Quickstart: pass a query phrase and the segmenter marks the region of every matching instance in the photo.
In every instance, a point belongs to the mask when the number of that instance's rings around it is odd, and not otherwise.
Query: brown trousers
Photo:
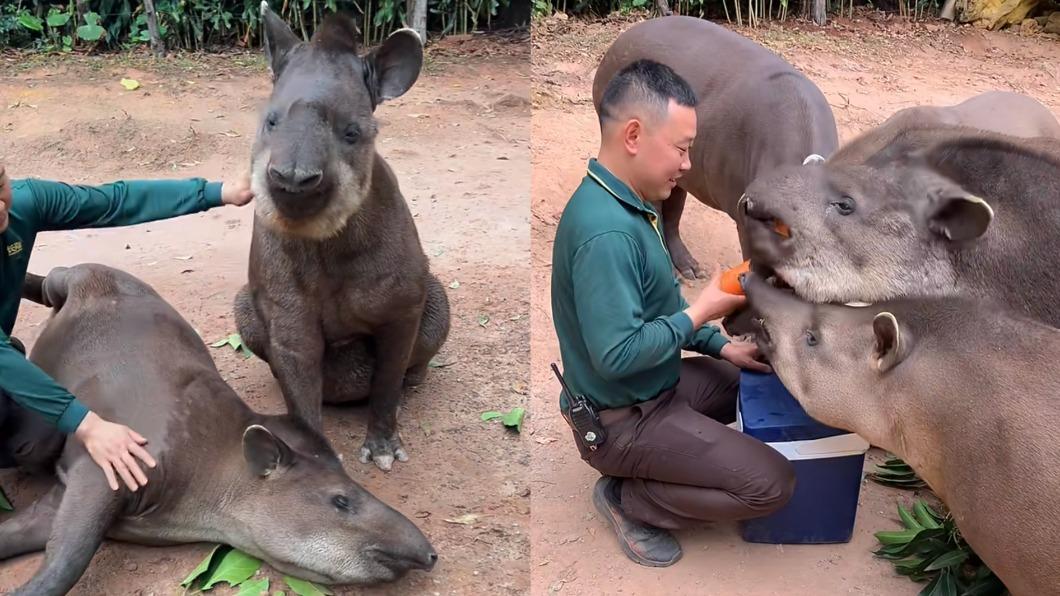
[[[749,519],[769,514],[786,504],[794,489],[794,473],[789,461],[772,448],[725,425],[735,421],[739,370],[727,362],[708,357],[695,357],[683,359],[678,385],[653,399],[630,407],[602,410],[599,415],[608,435],[606,443],[594,451],[589,451],[572,431],[583,460],[603,474],[622,478],[622,508],[631,518],[660,528],[679,529],[704,522]]]

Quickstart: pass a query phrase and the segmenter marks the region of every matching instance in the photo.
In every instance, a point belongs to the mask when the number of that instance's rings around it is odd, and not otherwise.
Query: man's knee
[[[778,510],[787,504],[793,494],[796,482],[794,469],[790,462],[772,448],[768,448],[771,453],[761,458],[753,481],[749,482],[747,491],[740,496],[750,508],[761,515],[768,515]]]

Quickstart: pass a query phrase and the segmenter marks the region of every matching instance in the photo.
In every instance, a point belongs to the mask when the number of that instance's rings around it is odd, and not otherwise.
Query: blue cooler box
[[[850,540],[853,532],[861,484],[865,453],[870,445],[858,435],[823,425],[811,418],[787,390],[776,375],[741,371],[737,416],[737,429],[769,445],[781,453],[792,463],[796,476],[796,488],[788,505],[768,516],[741,522],[743,539],[747,542],[781,544],[845,543]]]

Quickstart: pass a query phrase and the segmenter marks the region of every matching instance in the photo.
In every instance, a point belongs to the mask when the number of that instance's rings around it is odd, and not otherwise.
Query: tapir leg
[[[368,398],[370,391],[375,359],[369,338],[355,340],[335,348],[330,347],[326,349],[324,356],[323,403],[334,404],[362,401]]]
[[[245,285],[238,291],[234,303],[234,312],[237,329],[245,346],[258,357],[268,363],[268,351],[269,339],[266,326],[263,322],[251,298],[249,287]]]
[[[61,484],[56,483],[50,491],[27,508],[20,508],[0,525],[0,560],[44,550],[53,525],[53,521],[55,517],[64,492]]]
[[[77,583],[101,544],[108,529],[119,512],[122,493],[110,490],[102,472],[90,458],[82,457],[71,469],[67,477],[67,486],[53,519],[44,562],[31,580],[14,592],[14,596],[63,596]]]
[[[404,381],[405,386],[415,386],[421,384],[425,379],[430,360],[435,356],[447,339],[451,324],[449,302],[443,284],[432,274],[428,278],[426,303],[420,325],[419,336]]]
[[[663,233],[669,253],[675,267],[681,275],[687,279],[704,278],[704,271],[698,262],[694,259],[681,238],[679,228],[688,192],[679,187],[675,187],[671,193],[670,197],[659,204],[653,203],[662,216],[663,226]]]
[[[406,462],[408,458],[397,432],[397,415],[402,396],[403,381],[417,338],[422,309],[413,312],[382,327],[374,338],[376,364],[372,379],[369,399],[370,415],[366,438],[361,450],[361,462],[366,463],[371,459],[381,470],[389,470],[395,458]]]

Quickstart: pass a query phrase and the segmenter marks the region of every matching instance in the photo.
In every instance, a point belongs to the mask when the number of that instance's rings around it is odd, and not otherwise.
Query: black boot
[[[593,493],[593,501],[598,511],[613,527],[623,550],[630,559],[639,564],[654,567],[667,567],[677,562],[682,556],[681,547],[671,533],[666,530],[645,524],[629,518],[620,507],[620,490],[622,479],[613,477],[603,476],[596,483]]]

